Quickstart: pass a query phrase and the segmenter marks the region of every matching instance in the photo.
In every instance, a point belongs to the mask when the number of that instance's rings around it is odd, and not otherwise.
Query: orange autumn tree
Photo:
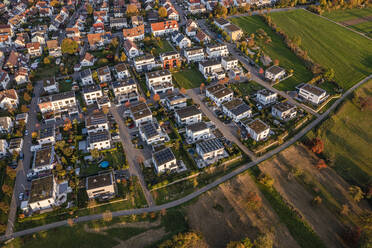
[[[69,118],[66,118],[63,128],[64,131],[68,131],[72,128],[72,124]]]
[[[322,159],[320,159],[316,165],[316,168],[320,170],[321,169],[327,168],[328,167],[324,160]]]

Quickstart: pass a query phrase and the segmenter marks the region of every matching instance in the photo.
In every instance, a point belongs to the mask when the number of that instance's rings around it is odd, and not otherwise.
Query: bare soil
[[[365,16],[367,17],[353,19],[341,22],[343,25],[347,26],[351,26],[366,22],[372,21],[372,16]]]
[[[275,247],[280,247],[284,244],[289,248],[299,247],[295,240],[293,239],[285,225],[280,222],[276,214],[267,201],[265,200],[248,174],[243,174],[221,185],[217,189],[208,192],[199,198],[197,202],[191,205],[186,208],[187,219],[191,229],[202,234],[206,242],[209,246],[214,248],[225,247],[231,241],[236,241],[248,237],[252,240],[256,238],[259,232],[273,231],[275,238]],[[248,210],[245,206],[245,199],[250,191],[258,193],[262,199],[262,207],[256,211]]]
[[[320,237],[326,243],[327,247],[346,247],[339,235],[344,230],[344,226],[336,216],[323,205],[317,206],[313,206],[311,203],[314,197],[311,193],[301,185],[295,178],[289,179],[288,175],[291,167],[299,167],[312,173],[327,189],[333,196],[338,195],[337,198],[347,198],[347,193],[345,193],[345,183],[335,172],[330,169],[326,169],[321,171],[315,171],[314,167],[318,160],[302,146],[292,146],[281,153],[274,158],[259,165],[260,169],[265,173],[271,176],[275,180],[274,187],[306,220]]]
[[[133,237],[125,241],[117,240],[121,243],[113,247],[114,248],[142,248],[146,246],[150,245],[158,241],[164,236],[166,235],[166,232],[164,226],[163,228],[155,229],[151,229],[147,231]]]

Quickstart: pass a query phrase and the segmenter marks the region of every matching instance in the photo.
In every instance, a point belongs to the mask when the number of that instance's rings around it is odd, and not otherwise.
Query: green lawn
[[[181,88],[189,89],[192,88],[199,88],[201,83],[205,82],[205,80],[202,74],[195,68],[190,68],[192,69],[186,69],[173,74],[173,76],[177,85]]]
[[[249,34],[254,33],[261,28],[271,37],[272,41],[270,44],[264,44],[263,42],[259,42],[259,46],[263,49],[266,54],[270,56],[272,60],[278,59],[281,66],[287,70],[294,69],[294,75],[290,78],[276,85],[275,87],[281,90],[293,90],[295,86],[301,83],[309,81],[312,77],[312,73],[305,66],[302,60],[297,57],[289,48],[287,48],[281,37],[276,34],[270,27],[265,24],[261,17],[257,16],[252,16],[250,17],[240,17],[231,19],[231,21],[241,27],[245,32]]]
[[[372,42],[364,37],[324,19],[312,13],[302,10],[295,10],[293,11],[271,13],[271,16],[274,22],[291,38],[297,36],[301,37],[302,43],[301,47],[308,52],[309,56],[316,62],[327,68],[333,68],[335,71],[335,78],[337,83],[346,90],[368,75],[372,73]]]
[[[372,8],[364,8],[360,9],[358,8],[354,8],[352,9],[344,9],[346,10],[341,9],[337,10],[333,10],[329,12],[324,12],[323,15],[324,16],[338,22],[344,21],[361,18],[369,16],[372,16]]]
[[[365,22],[361,23],[351,26],[350,27],[360,32],[365,33],[372,33],[372,21],[368,21],[370,22]]]
[[[333,167],[341,176],[352,184],[361,185],[365,185],[372,182],[372,156],[371,152],[372,142],[372,131],[371,127],[372,119],[372,115],[370,110],[366,110],[362,111],[352,103],[353,102],[349,99],[340,107],[336,114],[326,121],[320,126],[320,137],[324,143],[325,154],[333,160],[334,160],[334,165]],[[357,94],[372,96],[372,81],[368,81],[364,86],[357,90]],[[314,137],[314,133],[310,133],[308,137]]]
[[[248,81],[250,82],[245,82],[237,84],[235,84],[237,87],[241,92],[243,96],[248,96],[263,88],[261,85],[253,81]]]

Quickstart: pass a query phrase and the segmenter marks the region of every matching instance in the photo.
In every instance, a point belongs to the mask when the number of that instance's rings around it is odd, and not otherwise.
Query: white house
[[[201,140],[209,139],[211,136],[211,131],[205,122],[201,122],[197,123],[191,124],[186,127],[186,136],[188,143],[192,143]]]
[[[76,100],[74,91],[66,91],[68,92],[64,92],[47,96],[41,97],[40,96],[38,105],[41,112],[42,113],[52,112],[55,114],[62,112],[66,112],[70,114],[76,113],[78,112]]]
[[[255,119],[245,125],[247,131],[251,138],[255,140],[256,141],[260,141],[264,139],[268,136],[270,131],[270,127],[265,123],[259,119]]]
[[[118,101],[120,104],[124,104],[128,101],[134,101],[139,99],[139,97],[137,85],[135,81],[131,78],[115,82],[112,83],[112,87],[115,97]]]
[[[10,78],[7,72],[1,69],[0,70],[0,84],[4,90],[5,89],[6,89],[10,81]]]
[[[278,66],[273,65],[265,70],[265,78],[269,80],[274,81],[279,80],[284,77],[286,73],[284,69]]]
[[[8,151],[8,144],[6,140],[4,139],[0,139],[0,158],[1,158],[7,155]]]
[[[146,103],[140,102],[134,105],[129,108],[131,116],[134,121],[136,126],[138,127],[140,124],[152,121],[152,114],[151,110],[148,107]]]
[[[57,161],[56,159],[56,155],[54,150],[54,146],[47,146],[35,151],[34,153],[32,167],[33,172],[40,173],[40,172],[49,171],[53,169]]]
[[[174,89],[172,81],[172,75],[169,70],[160,70],[158,71],[146,73],[146,82],[147,86],[154,94],[165,93],[170,90],[171,92]]]
[[[83,86],[90,85],[94,84],[94,81],[92,75],[91,69],[86,69],[82,71],[81,70],[80,75],[81,85]]]
[[[126,54],[128,58],[132,58],[131,59],[140,55],[140,53],[139,49],[138,49],[136,44],[132,41],[128,39],[127,38],[124,42],[123,46]]]
[[[109,131],[109,123],[107,117],[107,115],[101,110],[94,110],[93,112],[88,114],[88,115],[85,119],[85,124],[87,131],[87,133],[105,131],[103,130]]]
[[[59,85],[57,81],[56,82],[55,77],[53,77],[43,80],[43,88],[45,92],[50,93],[55,93],[59,92]]]
[[[164,21],[153,23],[151,23],[151,31],[154,36],[163,36],[163,35],[172,33],[178,31],[178,22],[175,20],[166,20],[168,21]]]
[[[324,101],[328,96],[326,91],[316,86],[309,84],[304,84],[299,90],[299,96],[303,98],[316,105]]]
[[[99,82],[107,82],[111,81],[111,75],[110,68],[107,66],[106,66],[99,68],[97,71],[99,80],[101,81]]]
[[[28,205],[31,210],[34,211],[42,210],[54,207],[56,205],[57,195],[57,184],[54,178],[53,174],[50,175],[45,177],[39,178],[32,180],[29,200],[28,201]]]
[[[175,113],[175,117],[177,121],[180,125],[189,125],[195,123],[201,122],[202,118],[202,114],[200,110],[194,106],[192,105],[193,106],[188,106],[184,108],[176,110]]]
[[[296,107],[293,105],[287,102],[281,102],[279,103],[278,103],[273,106],[272,105],[272,110],[271,112],[273,116],[281,120],[290,120],[294,118],[296,116],[297,112]]]
[[[29,82],[29,76],[28,69],[24,67],[20,67],[22,68],[19,68],[16,72],[14,76],[14,80],[16,81],[17,85],[21,85],[25,83]]]
[[[168,95],[165,97],[165,103],[167,107],[169,110],[173,110],[183,108],[187,106],[187,99],[183,94],[179,93],[178,94],[174,94]]]
[[[191,48],[186,48],[183,50],[183,54],[187,61],[187,63],[194,62],[199,62],[204,60],[205,56],[204,51],[202,47],[189,47]]]
[[[0,109],[6,109],[13,108],[17,108],[19,102],[18,97],[16,90],[12,89],[8,89],[10,90],[6,90],[0,91]]]
[[[47,126],[42,126],[38,132],[38,139],[37,141],[39,145],[54,144],[56,140],[56,136],[55,127],[54,125],[45,125]]]
[[[94,56],[88,52],[86,52],[83,59],[80,62],[81,66],[83,67],[87,67],[94,66],[95,60]]]
[[[115,180],[114,176],[112,172],[108,172],[110,173],[105,173],[97,175],[87,177],[86,180],[86,191],[89,198],[90,199],[97,199],[104,200],[109,199],[115,196],[116,195],[115,188]]]
[[[155,152],[152,155],[152,159],[155,169],[158,174],[164,173],[164,172],[168,171],[172,172],[177,171],[178,166],[177,165],[177,161],[175,156],[170,148],[165,148],[165,149]]]
[[[20,153],[23,148],[23,139],[21,138],[15,138],[11,139],[9,143],[9,147],[8,149],[10,154],[16,153],[14,152]]]
[[[102,130],[104,131],[91,132],[88,134],[87,143],[88,143],[87,150],[89,150],[89,151],[94,149],[101,150],[110,149],[111,147],[111,140],[110,133],[106,130]]]
[[[126,79],[130,77],[130,75],[129,71],[127,67],[124,63],[121,63],[114,66],[114,67],[116,74],[117,79],[122,80],[122,79]]]
[[[157,66],[154,56],[150,55],[146,55],[141,57],[136,57],[134,60],[134,62],[135,68],[137,72],[148,71],[152,70],[153,68]]]
[[[172,41],[181,49],[186,48],[191,46],[191,40],[181,33],[177,33],[173,35],[172,36]]]
[[[223,156],[225,152],[223,144],[220,142],[218,138],[213,138],[215,139],[206,140],[196,144],[196,151],[199,156],[204,160],[210,160],[220,156]]]
[[[256,95],[257,102],[258,102],[263,105],[268,105],[276,102],[277,100],[277,93],[266,89],[262,89],[257,92],[257,97]]]
[[[84,101],[85,101],[87,105],[94,104],[92,103],[99,101],[97,100],[103,97],[103,94],[100,86],[98,85],[87,85],[89,86],[84,86],[82,90]]]
[[[142,123],[139,127],[139,133],[141,137],[141,139],[147,143],[148,145],[161,143],[162,142],[165,140],[165,135],[163,135],[163,134],[160,127],[157,123],[151,122],[143,124]]]
[[[215,58],[224,57],[229,55],[229,52],[227,46],[223,44],[214,44],[212,45],[208,45],[206,49],[207,57],[210,58]]]
[[[221,64],[218,60],[212,59],[213,60],[208,60],[199,62],[199,70],[203,75],[205,79],[217,80],[224,79],[226,76],[226,74]]]
[[[14,125],[13,126],[13,122],[11,118],[7,116],[3,117],[0,117],[0,133],[4,133],[3,134],[7,133],[11,133],[12,129]]]
[[[223,104],[222,107],[223,112],[229,117],[233,119],[235,122],[239,122],[242,119],[251,117],[252,113],[252,111],[250,107],[244,101],[239,98],[236,98],[232,100]]]
[[[234,57],[230,56],[226,57],[223,57],[221,60],[221,64],[223,68],[227,71],[235,68],[238,67],[238,59]]]
[[[209,86],[206,90],[206,97],[210,98],[211,100],[215,102],[217,106],[220,106],[222,103],[231,101],[233,98],[233,91],[225,86],[225,85],[220,84],[216,84],[212,86]]]
[[[223,30],[225,26],[230,25],[230,23],[225,19],[221,18],[217,18],[214,20],[214,24],[219,28]]]

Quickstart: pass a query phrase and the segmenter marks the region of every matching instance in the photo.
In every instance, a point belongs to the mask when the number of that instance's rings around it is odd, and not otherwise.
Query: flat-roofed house
[[[39,178],[32,180],[31,184],[30,195],[28,202],[28,205],[31,210],[34,211],[42,210],[54,207],[56,205],[57,195],[57,184],[55,180],[53,175],[50,175],[45,177]]]
[[[209,139],[211,136],[211,131],[210,129],[205,122],[201,122],[197,123],[191,124],[186,127],[186,135],[188,142],[188,143],[192,143],[201,140]]]
[[[10,90],[6,90],[0,91],[0,109],[6,109],[13,108],[17,108],[19,102],[18,97],[16,90],[12,89],[8,89]]]
[[[83,86],[90,85],[94,84],[94,82],[92,74],[91,69],[86,69],[82,71],[81,70],[80,75],[81,85]]]
[[[224,57],[229,55],[229,52],[227,46],[223,44],[212,44],[207,46],[206,51],[208,58],[215,58]]]
[[[158,71],[150,72],[146,73],[146,82],[147,86],[154,94],[165,93],[168,91],[173,91],[174,87],[172,81],[172,75],[169,70],[160,70]]]
[[[148,71],[152,70],[153,68],[157,66],[155,59],[153,55],[144,55],[146,56],[136,57],[134,60],[134,64],[137,72]]]
[[[252,113],[252,111],[250,107],[241,99],[240,98],[236,98],[232,100],[223,104],[222,107],[223,112],[229,117],[233,119],[235,122],[239,122],[242,119],[251,117]]]
[[[226,19],[222,18],[216,18],[214,21],[214,23],[218,28],[223,29],[224,29],[224,27],[230,24]]]
[[[222,156],[224,153],[225,152],[223,144],[220,142],[218,138],[216,138],[212,139],[206,140],[196,144],[196,151],[200,157],[204,160],[207,160],[212,159],[219,156]]]
[[[89,198],[90,199],[98,199],[103,200],[113,198],[116,194],[115,187],[115,183],[114,176],[112,172],[108,172],[110,173],[106,173],[88,177],[86,179],[86,191]]]
[[[232,41],[236,41],[241,39],[243,36],[243,32],[239,27],[234,24],[231,24],[224,26],[224,29]]]
[[[317,105],[318,104],[324,101],[328,96],[326,91],[325,90],[313,85],[309,84],[304,84],[299,90],[299,96],[300,96],[305,99],[312,103]]]
[[[225,85],[220,84],[216,84],[212,86],[209,86],[206,90],[206,97],[208,97],[213,101],[215,102],[217,106],[220,106],[222,103],[230,101],[233,99],[233,91],[225,86]]]
[[[213,59],[209,60],[199,62],[199,70],[203,75],[205,79],[217,80],[224,79],[226,76],[225,70],[223,69],[220,61]]]
[[[238,59],[232,56],[228,56],[226,57],[222,57],[221,60],[221,64],[223,68],[227,71],[235,68],[238,67]]]
[[[279,80],[284,77],[286,73],[284,69],[278,66],[272,65],[274,66],[272,66],[265,70],[265,78],[270,80],[273,81]]]
[[[7,116],[3,117],[0,117],[0,133],[4,133],[3,134],[7,133],[11,133],[12,129],[14,125],[13,126],[13,122],[11,118]]]
[[[37,140],[39,145],[52,144],[54,144],[56,140],[56,136],[55,127],[54,125],[45,125],[40,128],[38,132],[38,138]]]
[[[263,105],[268,105],[276,102],[277,100],[277,93],[266,89],[262,89],[257,92],[257,97],[256,97],[258,102]]]
[[[42,172],[52,170],[57,162],[55,153],[54,148],[53,146],[47,146],[35,151],[34,153],[32,167],[33,172],[39,173]]]
[[[192,105],[193,106],[188,106],[181,109],[176,110],[175,113],[175,117],[177,121],[180,125],[189,125],[194,123],[201,122],[202,118],[202,113],[199,109]]]
[[[180,55],[179,53],[175,51],[173,51],[169,52],[161,53],[159,57],[160,57],[160,61],[162,62],[163,69],[168,69],[179,66],[180,60]]]
[[[130,78],[125,80],[117,81],[112,83],[112,88],[114,92],[115,97],[121,105],[129,101],[135,101],[139,99],[139,97],[137,85],[134,79]]]
[[[265,123],[259,119],[256,119],[251,121],[245,125],[247,131],[251,138],[255,140],[256,141],[260,141],[266,138],[269,134],[270,130],[270,126],[269,126]]]
[[[204,50],[202,47],[191,47],[189,48],[185,48],[183,51],[183,56],[186,58],[187,62],[187,63],[194,62],[198,62],[203,61],[205,57]]]
[[[42,50],[41,46],[39,42],[30,42],[32,43],[27,43],[26,46],[28,53],[32,57],[36,57],[41,56],[42,52]]]
[[[110,149],[111,147],[111,139],[110,134],[107,130],[103,130],[101,131],[92,132],[88,133],[88,136],[87,141],[88,145],[87,150],[89,151],[94,149],[101,150]]]
[[[85,101],[87,105],[94,104],[92,103],[99,101],[97,100],[103,97],[103,94],[100,86],[98,85],[87,85],[89,86],[84,86],[82,90],[84,101]]]
[[[55,79],[55,77],[51,77],[43,80],[43,88],[45,92],[50,93],[55,93],[59,92],[59,84]]]
[[[272,109],[271,114],[275,117],[281,120],[287,121],[292,119],[296,116],[297,112],[296,108],[293,104],[286,102],[281,102],[276,104],[272,107]]]
[[[100,67],[102,68],[97,69],[98,77],[101,83],[111,81],[111,75],[110,68],[107,66],[103,66],[105,67]]]
[[[14,152],[20,153],[23,147],[23,139],[21,138],[14,138],[10,140],[8,149],[11,154],[16,153]]]
[[[38,104],[40,111],[42,114],[51,113],[54,115],[64,112],[68,113],[70,115],[78,112],[77,104],[74,91],[66,91],[68,92],[64,92],[47,96],[41,97],[39,98],[39,102]]]
[[[83,59],[80,62],[81,66],[83,67],[87,67],[94,66],[95,60],[96,60],[94,56],[91,53],[87,52],[86,52]]]
[[[138,127],[140,124],[152,121],[152,113],[150,109],[148,107],[146,103],[141,102],[129,107],[131,116],[134,121],[136,126]]]
[[[9,148],[7,141],[4,139],[0,139],[0,158],[2,158],[7,155],[8,151],[8,146]]]
[[[114,67],[116,74],[117,79],[122,80],[122,79],[126,79],[130,77],[130,75],[129,71],[127,67],[124,63],[121,63],[114,66]]]
[[[175,94],[167,95],[165,98],[165,103],[167,107],[169,110],[173,110],[183,108],[187,106],[187,97],[180,93],[177,94]]]
[[[155,169],[158,174],[164,173],[164,172],[168,171],[172,172],[177,171],[178,166],[177,165],[177,161],[171,149],[167,147],[167,148],[161,150],[153,153],[152,155],[152,159]]]
[[[85,119],[85,125],[88,133],[102,131],[106,130],[109,131],[109,126],[107,116],[102,110],[94,110],[92,113],[88,114],[88,115]]]

